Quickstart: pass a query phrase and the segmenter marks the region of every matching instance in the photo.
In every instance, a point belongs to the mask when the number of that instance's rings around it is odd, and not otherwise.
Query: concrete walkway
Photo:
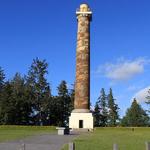
[[[41,135],[29,137],[21,140],[12,141],[3,143],[0,143],[0,150],[61,150],[61,148],[62,148],[64,144],[66,144],[70,142],[76,137],[78,136],[76,135],[66,135],[62,136],[62,135],[51,134],[47,134],[45,135]]]

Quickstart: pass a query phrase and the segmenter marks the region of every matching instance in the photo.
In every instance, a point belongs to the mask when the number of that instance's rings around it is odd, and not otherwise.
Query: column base
[[[74,110],[71,114],[71,116],[69,118],[69,128],[76,129],[89,129],[89,130],[93,129],[93,117],[92,113],[88,112],[88,113],[83,112],[85,113],[79,112],[74,112]]]

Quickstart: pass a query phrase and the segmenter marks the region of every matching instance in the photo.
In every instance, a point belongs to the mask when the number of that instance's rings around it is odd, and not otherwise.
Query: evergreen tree
[[[4,85],[4,82],[5,76],[4,72],[0,66],[0,123],[1,125],[2,116],[3,118],[2,111],[2,106],[3,100],[2,93]]]
[[[47,67],[48,69],[48,65],[46,61],[47,60],[40,60],[38,58],[34,59],[32,64],[28,73],[27,80],[27,84],[29,88],[32,92],[31,91],[32,107],[34,113],[32,114],[34,118],[35,124],[42,125],[45,121],[46,117],[44,111],[45,111],[44,108],[46,107],[44,107],[51,95],[51,91],[50,90],[49,85],[45,76],[48,74]]]
[[[4,84],[5,75],[4,72],[0,66],[0,93]]]
[[[31,108],[31,104],[28,98],[28,95],[26,91],[27,89],[25,85],[24,77],[23,79],[18,72],[16,74],[12,80],[6,83],[2,91],[1,98],[0,97],[1,105],[0,103],[1,109],[0,113],[1,119],[1,124],[8,124],[21,125],[25,125],[30,124],[30,115],[32,111]]]
[[[31,101],[29,100],[29,96],[27,92],[27,88],[25,83],[25,79],[21,77],[22,76],[18,73],[16,73],[16,74],[11,82],[10,81],[12,88],[12,93],[13,99],[15,103],[15,108],[16,108],[14,112],[15,114],[14,124],[21,125],[25,125],[30,124],[30,116],[32,112],[31,105]]]
[[[110,87],[110,89],[107,99],[108,97],[108,125],[111,126],[116,126],[117,124],[118,119],[119,121],[119,116],[118,112],[119,108],[117,104],[115,103],[115,99],[114,99],[112,90]]]
[[[58,96],[53,96],[52,95],[51,100],[49,104],[50,111],[49,112],[49,119],[50,125],[58,126],[60,122],[60,114],[62,110],[60,109],[62,109],[61,106],[60,102],[59,101]]]
[[[100,109],[99,105],[99,101],[97,101],[94,108],[94,114],[93,112],[94,116],[94,126],[95,126],[97,127],[101,125],[100,121],[101,122],[100,118],[101,119]]]
[[[148,94],[147,98],[146,96],[147,100],[146,102],[149,106],[150,104],[150,90],[149,88]],[[148,112],[150,113],[150,106]]]
[[[128,109],[127,110],[126,114],[123,118],[122,121],[122,125],[125,126],[136,126],[134,127],[143,126],[148,126],[149,124],[149,118],[145,111],[144,111],[140,105],[140,104],[137,103],[136,99],[134,99],[130,108]]]
[[[107,100],[107,96],[106,96],[104,88],[102,88],[100,92],[100,95],[95,105],[94,111],[95,121],[95,126],[107,126],[108,116]]]
[[[13,90],[11,84],[8,82],[6,82],[2,90],[0,100],[0,124],[14,124],[14,118],[15,118],[14,114],[15,108],[14,103],[14,99],[11,99],[14,97],[12,96]]]
[[[69,90],[69,95],[71,100],[69,108],[69,112],[70,112],[74,109],[74,105],[75,93],[75,87],[73,83],[72,85],[72,89]]]
[[[5,76],[4,72],[0,66],[0,89],[4,83]]]
[[[101,118],[100,117],[101,122],[101,126],[107,126],[108,116],[107,103],[106,99],[107,101],[105,91],[103,87],[101,90],[101,94],[99,98],[98,98],[100,110]]]
[[[58,94],[57,96],[53,96],[51,101],[51,105],[50,122],[51,125],[60,126],[68,126],[68,121],[69,121],[68,119],[72,110],[73,110],[74,96],[75,93],[74,89],[74,85],[73,88],[69,90],[68,88],[67,90],[67,85],[66,81],[62,81],[58,87],[57,90],[58,88]]]
[[[71,105],[71,99],[69,95],[68,88],[67,90],[67,85],[66,81],[62,81],[58,87],[57,89],[58,89],[57,103],[58,101],[57,106],[58,108],[57,109],[59,116],[56,116],[60,118],[59,119],[58,125],[61,126],[68,126],[69,118],[71,111],[70,109]]]
[[[51,94],[51,90],[49,86],[48,86],[44,97],[43,100],[44,101],[42,106],[43,108],[42,114],[43,120],[42,118],[43,124],[44,125],[50,125],[51,124],[50,119],[51,114],[53,113],[52,109],[54,106],[52,102],[53,100],[53,98]]]

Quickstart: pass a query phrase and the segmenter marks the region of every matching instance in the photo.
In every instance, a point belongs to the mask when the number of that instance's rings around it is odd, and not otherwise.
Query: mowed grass
[[[150,141],[150,128],[134,128],[134,131],[132,131],[132,128],[96,128],[93,133],[90,133],[84,134],[80,136],[74,140],[76,149],[74,150],[112,150],[113,148],[113,144],[116,143],[118,144],[119,148],[119,150],[145,150],[145,143],[146,141]],[[68,150],[67,145],[64,148],[64,150]]]
[[[56,128],[55,130],[56,127],[44,126],[0,126],[0,142],[8,141],[13,140],[25,138],[25,137],[39,134],[47,134],[51,133],[56,132]]]

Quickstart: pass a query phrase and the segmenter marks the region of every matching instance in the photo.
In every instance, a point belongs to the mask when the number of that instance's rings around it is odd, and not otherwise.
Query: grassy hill
[[[93,133],[87,133],[80,136],[76,139],[74,141],[76,146],[76,150],[112,150],[113,144],[116,143],[118,144],[119,148],[119,150],[145,150],[145,143],[146,141],[150,141],[150,128],[134,128],[134,130],[131,128],[109,128],[105,127],[107,128],[96,128]],[[64,148],[64,150],[68,150],[66,145]]]
[[[28,136],[39,134],[44,134],[54,132],[57,130],[55,128],[57,127],[43,126],[0,126],[0,142],[12,140],[24,138]]]
[[[112,150],[113,144],[117,143],[119,147],[119,150],[145,150],[145,143],[146,141],[150,141],[150,128],[134,128],[134,131],[133,128],[118,128],[120,127],[114,128],[109,128],[105,127],[107,128],[95,128],[94,132],[86,133],[81,135],[77,138],[74,141],[76,146],[76,150]],[[17,139],[20,139],[29,136],[39,134],[46,134],[51,133],[56,131],[55,127],[51,127],[30,126],[0,126],[0,142]],[[68,150],[67,145],[62,149],[64,150]]]

